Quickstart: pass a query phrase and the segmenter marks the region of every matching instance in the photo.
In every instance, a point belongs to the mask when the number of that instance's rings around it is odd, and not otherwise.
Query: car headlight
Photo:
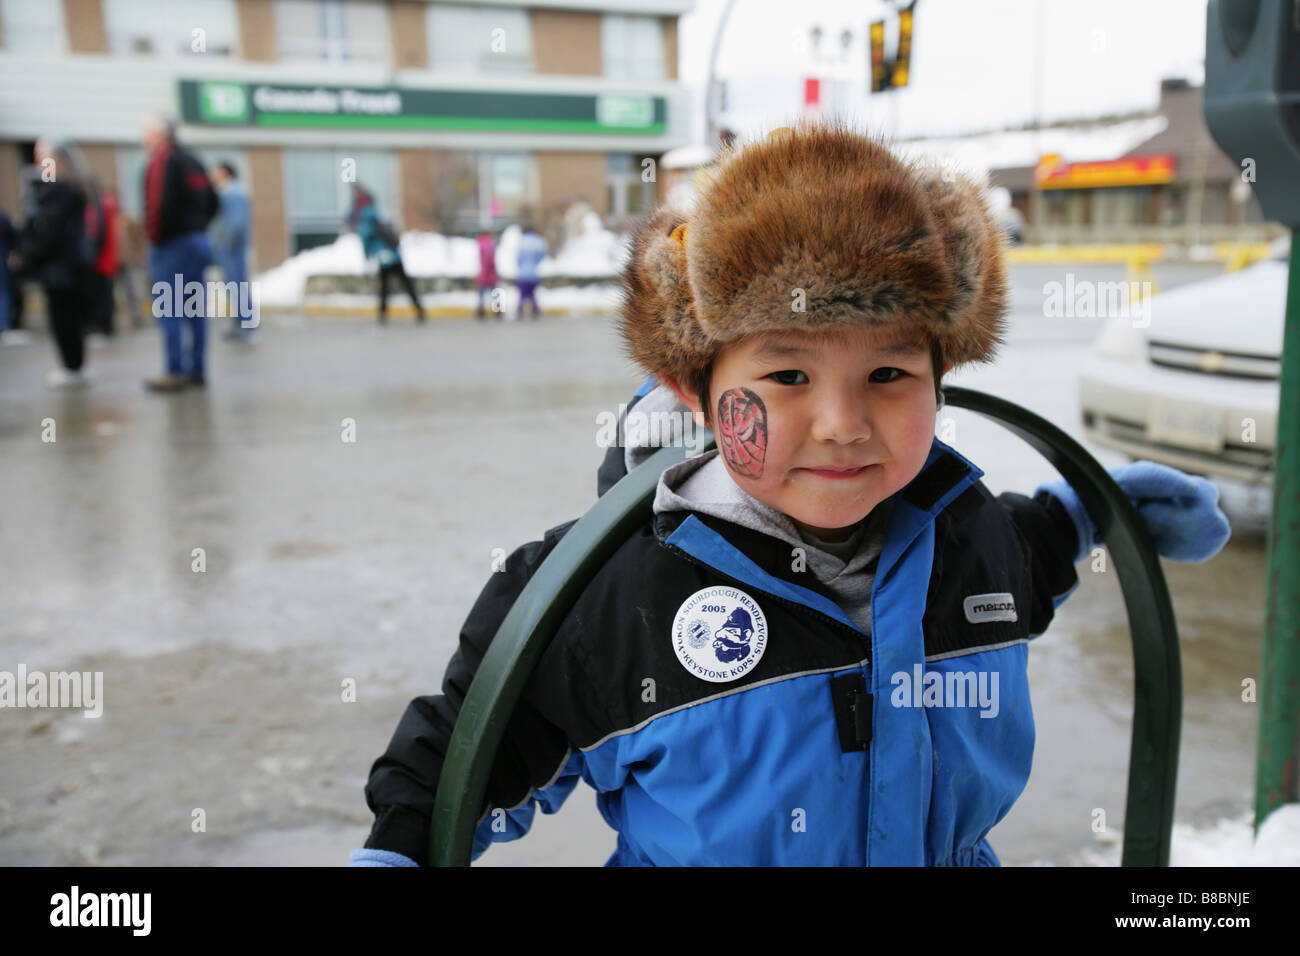
[[[1105,323],[1095,345],[1098,354],[1106,357],[1130,361],[1140,361],[1144,358],[1146,341],[1140,330],[1134,327],[1132,318],[1116,316]]]

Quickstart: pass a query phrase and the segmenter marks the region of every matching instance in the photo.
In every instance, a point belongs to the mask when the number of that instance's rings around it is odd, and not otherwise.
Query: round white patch
[[[679,607],[674,620],[672,634],[673,648],[679,660],[688,671],[704,680],[717,683],[733,681],[743,676],[757,665],[766,647],[767,625],[765,615],[755,600],[745,592],[728,586],[713,586],[696,592]]]

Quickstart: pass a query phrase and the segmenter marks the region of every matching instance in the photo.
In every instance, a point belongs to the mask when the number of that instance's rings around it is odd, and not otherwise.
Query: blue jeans
[[[8,331],[10,324],[10,302],[9,275],[7,264],[4,259],[0,259],[0,332]],[[7,256],[7,250],[0,248],[0,257]]]
[[[247,286],[248,279],[247,268],[247,247],[242,247],[237,250],[214,250],[213,255],[215,263],[220,270],[225,283],[235,283],[239,285],[233,297],[227,295],[227,303],[233,307],[231,319],[233,332],[246,336],[253,334],[254,318],[251,300],[251,291]]]
[[[212,255],[208,237],[204,231],[194,231],[170,239],[150,248],[151,292],[154,313],[162,330],[167,375],[205,378],[206,321],[207,299],[203,270],[211,263]],[[189,329],[189,349],[183,341],[183,326]]]

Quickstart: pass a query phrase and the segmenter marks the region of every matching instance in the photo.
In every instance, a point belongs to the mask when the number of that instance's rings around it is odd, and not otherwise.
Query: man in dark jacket
[[[158,391],[176,391],[191,385],[205,385],[206,289],[203,272],[213,259],[206,228],[218,209],[218,198],[201,163],[175,141],[173,124],[164,117],[149,117],[143,126],[142,140],[148,154],[143,179],[143,222],[151,245],[150,264],[154,314],[162,326],[166,361],[166,375],[145,381],[146,387]],[[182,326],[189,326],[189,349],[184,348]]]

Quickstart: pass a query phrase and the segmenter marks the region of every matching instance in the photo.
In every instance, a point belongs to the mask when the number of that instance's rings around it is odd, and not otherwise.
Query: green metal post
[[[1256,833],[1269,814],[1281,804],[1300,802],[1300,439],[1300,243],[1296,243],[1298,229],[1292,235],[1280,383],[1272,516],[1268,534],[1269,548],[1265,625],[1258,687],[1260,704],[1255,822]]]
[[[1169,861],[1181,726],[1182,698],[1181,659],[1173,607],[1155,547],[1137,511],[1106,470],[1082,446],[1055,425],[1020,406],[977,391],[946,386],[944,392],[947,404],[970,409],[998,421],[1045,457],[1074,490],[1104,540],[1121,587],[1131,633],[1134,667],[1134,704],[1121,866],[1167,866]]]

